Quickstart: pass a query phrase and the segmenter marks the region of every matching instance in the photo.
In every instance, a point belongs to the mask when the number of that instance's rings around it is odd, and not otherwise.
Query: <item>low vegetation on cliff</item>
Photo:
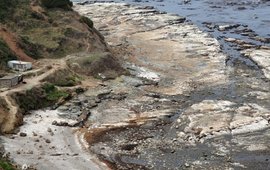
[[[26,1],[12,0],[8,1],[0,0],[0,28],[5,28],[6,31],[14,34],[18,45],[26,54],[35,59],[44,58],[60,58],[72,53],[84,51],[98,51],[96,52],[108,51],[106,44],[97,31],[93,27],[93,22],[88,18],[82,17],[71,9],[73,3],[68,0],[24,0]],[[0,45],[0,51],[2,48]]]
[[[29,111],[47,107],[52,105],[61,99],[65,99],[69,97],[69,93],[58,89],[52,84],[48,83],[44,83],[41,87],[35,87],[31,89],[27,90],[23,92],[14,93],[12,97],[14,98],[20,109],[22,113],[26,114]]]
[[[16,57],[12,52],[8,46],[4,41],[4,40],[0,38],[0,70],[6,69],[6,63],[10,60],[16,59]]]
[[[67,62],[68,66],[74,71],[79,74],[81,74],[89,76],[91,75],[97,78],[108,79],[115,78],[121,74],[125,74],[126,72],[121,66],[117,60],[117,59],[113,57],[110,53],[94,53],[90,54],[84,54],[84,55],[69,59]],[[104,78],[101,77],[105,76],[104,77]]]

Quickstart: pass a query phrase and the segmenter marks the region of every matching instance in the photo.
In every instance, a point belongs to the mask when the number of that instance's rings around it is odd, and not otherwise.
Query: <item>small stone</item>
[[[27,154],[33,154],[33,151],[28,151]]]
[[[40,140],[39,139],[35,139],[34,142],[39,142]]]
[[[186,163],[185,164],[184,163],[185,167],[190,167],[190,164]]]
[[[52,130],[53,129],[49,128],[48,127],[47,132],[52,132]]]
[[[26,133],[22,132],[21,131],[19,135],[22,137],[26,137],[28,135]]]
[[[57,121],[55,119],[52,123],[52,125],[57,125]]]
[[[18,151],[15,152],[18,154],[22,153],[18,150]]]
[[[45,141],[46,143],[50,143],[52,142],[48,139],[46,139]]]
[[[37,136],[37,133],[33,132],[32,131],[33,136]]]

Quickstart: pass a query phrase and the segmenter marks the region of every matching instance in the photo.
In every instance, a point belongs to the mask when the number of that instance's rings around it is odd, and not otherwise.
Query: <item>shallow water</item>
[[[161,11],[186,17],[188,21],[189,20],[201,28],[202,30],[207,31],[214,37],[219,40],[223,50],[228,56],[228,65],[237,65],[242,64],[257,68],[255,63],[249,59],[242,57],[237,46],[230,43],[224,41],[225,38],[234,38],[246,41],[255,45],[261,45],[270,46],[270,43],[266,43],[255,40],[251,37],[237,33],[235,31],[247,28],[252,30],[256,36],[270,38],[270,33],[269,29],[270,25],[270,1],[268,0],[221,0],[114,0],[112,2],[125,2],[131,4],[136,4],[146,6],[152,6]],[[239,24],[242,26],[237,29],[230,29],[227,31],[218,31],[218,26],[227,25],[230,24]],[[214,29],[209,29],[205,23],[211,23]],[[85,0],[74,0],[74,2],[85,2]],[[97,2],[107,2],[112,0],[104,0],[100,1],[97,0]],[[88,2],[94,2],[93,0]]]

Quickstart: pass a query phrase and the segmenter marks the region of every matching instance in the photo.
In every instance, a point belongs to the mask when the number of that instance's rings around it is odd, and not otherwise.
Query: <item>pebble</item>
[[[190,164],[186,163],[185,164],[184,163],[185,167],[190,167]]]
[[[33,136],[37,136],[37,133],[33,132],[32,131]]]
[[[52,130],[53,129],[49,128],[48,127],[47,132],[52,132]]]
[[[46,143],[50,143],[52,142],[48,139],[46,139],[45,141]]]
[[[21,131],[19,135],[22,137],[26,137],[28,135],[26,133],[22,132]]]

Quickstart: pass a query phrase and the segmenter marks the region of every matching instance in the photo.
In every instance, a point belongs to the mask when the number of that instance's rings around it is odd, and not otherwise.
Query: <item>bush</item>
[[[60,98],[63,97],[65,98],[69,96],[69,94],[63,91],[59,91],[53,84],[50,84],[48,83],[44,85],[43,88],[45,91],[46,95],[46,99],[49,101],[56,101]]]
[[[9,60],[13,60],[17,58],[12,52],[6,43],[0,38],[0,69],[5,69],[7,67],[7,63]]]
[[[80,22],[82,23],[86,23],[84,24],[88,25],[89,28],[93,28],[94,25],[92,20],[87,17],[83,16],[80,18]]]
[[[9,16],[12,12],[17,3],[17,0],[0,0],[0,22],[2,22],[7,18],[5,17],[9,17]]]
[[[72,9],[70,8],[74,5],[73,4],[70,0],[41,0],[42,4],[43,5],[48,8],[59,8],[68,9]]]
[[[11,164],[5,160],[0,160],[0,169],[7,170],[15,170]]]

